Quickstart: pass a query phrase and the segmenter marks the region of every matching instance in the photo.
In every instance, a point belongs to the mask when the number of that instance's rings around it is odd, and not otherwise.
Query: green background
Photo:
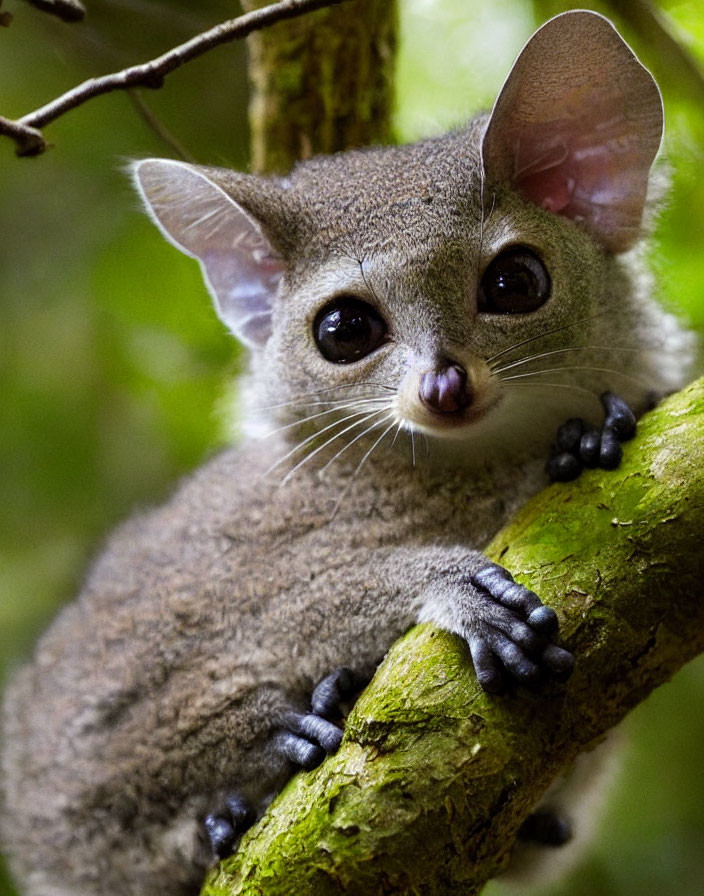
[[[242,358],[215,318],[195,265],[166,245],[140,210],[122,168],[129,157],[173,154],[143,121],[126,95],[113,94],[91,101],[45,129],[55,147],[39,159],[16,159],[11,141],[0,139],[0,663],[3,675],[29,648],[58,605],[76,591],[87,563],[112,525],[134,509],[164,498],[177,478],[222,444],[236,425],[236,393],[231,384]],[[545,894],[637,896],[704,895],[704,774],[700,755],[704,736],[704,660],[691,665],[632,714],[622,772],[592,849],[569,880]],[[491,103],[516,54],[537,23],[568,5],[524,0],[402,0],[402,39],[399,63],[397,128],[401,140],[437,133]],[[11,28],[0,30],[0,115],[20,117],[83,79],[150,58],[235,12],[227,0],[198,3],[151,0],[89,3],[86,22],[67,26],[18,1],[6,0],[2,8],[15,14]],[[664,303],[704,332],[704,177],[704,81],[686,80],[670,55],[604,4],[584,4],[611,15],[664,88],[668,130],[664,153],[673,171],[673,191],[661,214],[653,254]],[[219,49],[169,76],[163,89],[142,96],[162,122],[199,162],[247,167],[245,48],[235,45]],[[704,7],[701,0],[658,5],[665,26],[704,71]],[[13,893],[0,868],[0,896]]]

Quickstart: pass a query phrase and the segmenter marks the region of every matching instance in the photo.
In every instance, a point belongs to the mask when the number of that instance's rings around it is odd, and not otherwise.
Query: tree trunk
[[[283,894],[474,894],[503,866],[521,821],[562,768],[704,647],[704,556],[701,533],[704,529],[704,380],[699,381],[646,415],[617,472],[590,471],[574,484],[551,486],[526,505],[486,550],[489,557],[503,564],[559,612],[564,642],[578,658],[575,673],[566,685],[547,684],[534,694],[522,689],[501,697],[490,697],[478,689],[466,648],[457,638],[426,625],[415,628],[392,649],[349,717],[342,748],[314,772],[296,775],[260,822],[244,838],[237,853],[212,874],[203,891],[208,896],[258,893]]]
[[[252,169],[259,173],[285,173],[297,161],[319,153],[330,153],[359,146],[390,142],[394,67],[397,36],[397,12],[395,0],[357,0],[273,26],[249,36],[251,96],[250,113]],[[246,11],[265,5],[266,0],[242,0]]]

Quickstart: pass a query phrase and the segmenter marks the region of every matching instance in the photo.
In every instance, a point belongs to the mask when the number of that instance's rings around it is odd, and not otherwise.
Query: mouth
[[[489,376],[466,375],[461,367],[447,366],[441,369],[413,375],[407,378],[397,396],[397,416],[406,426],[424,434],[442,438],[462,438],[492,411],[501,398],[498,384]]]
[[[450,413],[439,413],[423,408],[416,409],[416,413],[404,415],[404,420],[408,426],[426,435],[430,435],[442,438],[463,438],[469,430],[486,417],[499,401],[499,397],[497,395],[492,401],[479,405],[475,405]]]

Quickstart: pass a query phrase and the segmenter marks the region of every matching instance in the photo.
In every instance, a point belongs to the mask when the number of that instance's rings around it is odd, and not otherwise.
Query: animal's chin
[[[473,405],[458,411],[450,413],[436,413],[428,409],[424,409],[422,414],[414,415],[414,419],[410,423],[413,429],[425,435],[443,439],[461,440],[467,438],[471,438],[477,425],[489,415],[499,402],[499,396],[494,396],[490,402]]]

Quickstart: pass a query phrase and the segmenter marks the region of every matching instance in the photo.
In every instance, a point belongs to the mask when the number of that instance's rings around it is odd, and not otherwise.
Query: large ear
[[[216,309],[221,319],[240,340],[251,347],[260,346],[270,337],[272,302],[283,272],[283,264],[265,234],[261,224],[216,184],[206,171],[195,166],[170,160],[146,159],[133,164],[132,169],[135,182],[147,209],[166,238],[183,252],[199,260],[205,281],[213,297]]]
[[[638,238],[646,195],[650,167],[660,145],[663,126],[662,98],[655,82],[608,20],[595,12],[572,11],[553,18],[534,34],[518,57],[496,101],[483,137],[482,156],[486,179],[513,185],[524,197],[543,208],[584,223],[609,251],[627,250]]]

